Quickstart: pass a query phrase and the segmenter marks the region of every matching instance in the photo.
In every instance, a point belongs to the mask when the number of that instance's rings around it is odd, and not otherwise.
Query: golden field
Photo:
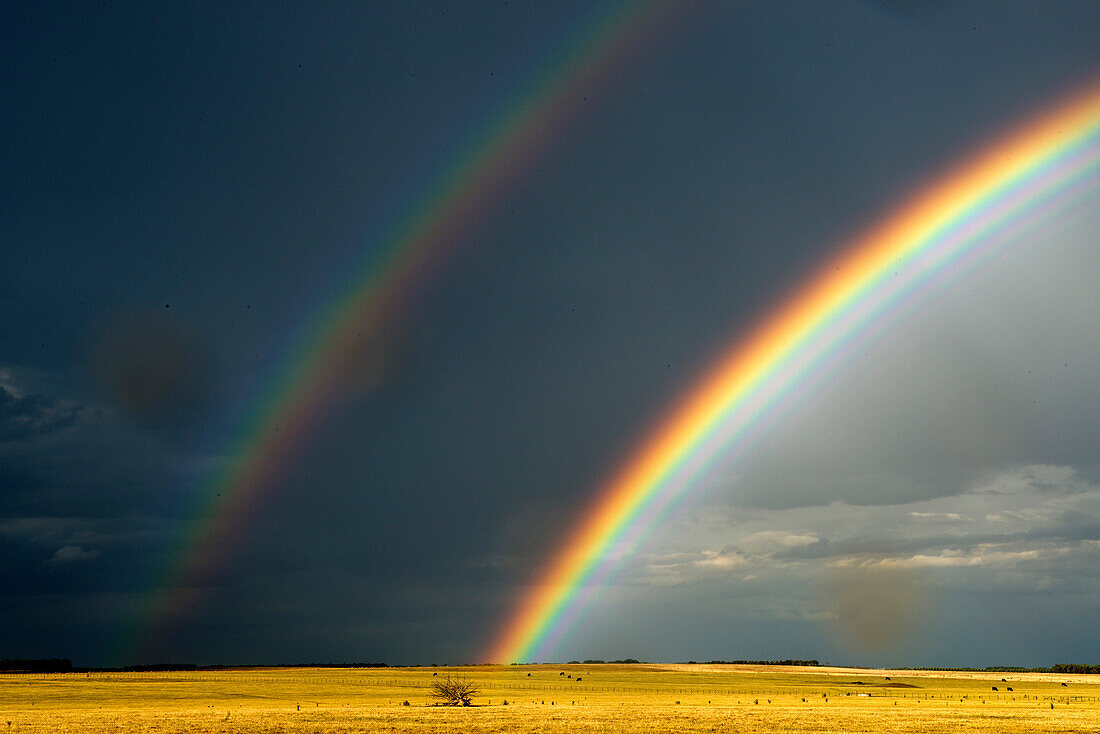
[[[641,664],[637,665],[555,665],[361,669],[243,669],[191,672],[0,675],[0,734],[60,732],[706,732],[1100,732],[1100,676],[1006,673],[936,672],[770,666]],[[435,675],[466,677],[482,688],[472,708],[435,707],[428,692]]]

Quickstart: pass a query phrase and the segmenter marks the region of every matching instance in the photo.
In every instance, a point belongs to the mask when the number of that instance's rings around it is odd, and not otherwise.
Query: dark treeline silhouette
[[[0,659],[0,672],[43,673],[52,673],[71,672],[73,668],[71,661],[67,659],[6,659]]]
[[[726,664],[749,665],[775,665],[798,666],[817,667],[822,664],[816,659],[807,660],[791,659],[784,659],[782,660],[716,660],[708,661],[707,664]],[[696,661],[689,661],[690,664]]]
[[[360,663],[303,663],[268,665],[229,665],[219,664],[203,666],[185,663],[169,663],[129,666],[113,668],[78,668],[77,672],[153,672],[186,671],[251,670],[258,670],[278,668],[328,668],[342,669],[365,668],[383,668],[390,667],[386,663],[378,662],[364,662]]]
[[[148,672],[205,671],[234,670],[259,670],[281,668],[331,668],[342,669],[365,668],[386,668],[391,666],[381,662],[345,663],[304,663],[269,665],[200,665],[188,663],[166,663],[113,667],[74,667],[69,659],[1,659],[0,664],[0,673],[103,673]]]
[[[989,666],[984,668],[960,667],[947,668],[925,667],[906,668],[914,670],[941,671],[990,672],[1021,672],[1044,673],[1077,674],[1100,674],[1100,665],[1071,664],[1061,663],[1046,667]]]
[[[1042,672],[1081,674],[1100,674],[1100,665],[1066,664],[1055,664],[1048,670]]]
[[[195,664],[181,663],[163,663],[157,664],[128,666],[111,669],[80,669],[81,672],[87,670],[87,672],[163,672],[186,671],[195,671],[200,670],[200,666]]]
[[[407,667],[436,667],[436,665],[391,665],[381,662],[331,663],[303,663],[268,665],[199,665],[187,663],[164,663],[116,667],[74,667],[70,659],[65,658],[37,659],[5,659],[0,659],[0,673],[38,673],[139,672],[206,671],[231,670],[259,670],[281,668],[318,668],[341,669]],[[912,670],[985,672],[989,673],[1020,672],[1067,674],[1100,674],[1100,665],[1060,663],[1047,667],[991,666],[982,668],[972,667],[905,667]],[[822,665],[817,659],[741,660],[710,660],[705,664],[800,666],[816,667]],[[642,661],[632,658],[605,661],[596,659],[583,660],[585,664],[637,664]],[[580,660],[571,660],[568,664],[581,664]],[[686,664],[700,664],[696,661],[689,660]]]

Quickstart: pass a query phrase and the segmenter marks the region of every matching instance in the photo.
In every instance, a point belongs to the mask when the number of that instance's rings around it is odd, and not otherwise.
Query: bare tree
[[[464,678],[452,678],[448,676],[443,680],[434,681],[431,685],[430,695],[434,698],[439,699],[444,705],[459,706],[457,705],[468,706],[472,705],[471,697],[481,694],[476,684]]]

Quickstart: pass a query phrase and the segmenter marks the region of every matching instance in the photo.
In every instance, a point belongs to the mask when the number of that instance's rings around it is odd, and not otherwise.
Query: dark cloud
[[[300,8],[102,5],[74,13],[58,5],[3,6],[3,107],[0,317],[0,640],[9,655],[110,663],[151,594],[174,583],[163,571],[218,514],[237,463],[266,428],[288,436],[203,580],[194,613],[176,619],[158,648],[164,659],[227,662],[306,660],[471,661],[631,453],[707,368],[863,227],[1009,124],[1098,72],[1095,4],[897,3],[797,7],[719,3],[683,9],[614,67],[565,90],[573,112],[534,131],[514,177],[484,189],[462,185],[467,156],[500,132],[498,113],[520,114],[592,17],[590,3],[400,3]],[[1099,342],[1095,338],[1098,206],[1088,196],[972,269],[945,267],[944,283],[876,320],[880,328],[813,375],[781,410],[767,410],[747,443],[718,462],[628,555],[559,652],[565,657],[828,657],[837,615],[812,590],[831,563],[875,563],[924,569],[950,622],[923,648],[931,665],[978,650],[961,636],[1019,592],[1033,605],[999,630],[1039,617],[1039,586],[1077,632],[1093,605],[1094,561]],[[276,409],[356,294],[385,282],[393,249],[424,224],[443,237],[376,320],[356,323],[341,352],[324,364],[329,402],[291,420]],[[452,191],[485,207],[471,227],[424,216],[422,205]],[[1037,642],[1025,652],[1044,664],[1069,636]]]
[[[0,442],[11,442],[22,441],[43,436],[64,430],[79,419],[82,408],[41,394],[20,395],[8,386],[0,384]]]

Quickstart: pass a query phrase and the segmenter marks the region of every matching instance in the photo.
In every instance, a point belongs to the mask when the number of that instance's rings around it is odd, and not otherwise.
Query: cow
[[[998,688],[995,686],[993,686],[992,689],[992,691],[998,691]]]

